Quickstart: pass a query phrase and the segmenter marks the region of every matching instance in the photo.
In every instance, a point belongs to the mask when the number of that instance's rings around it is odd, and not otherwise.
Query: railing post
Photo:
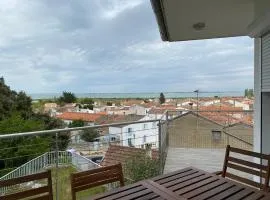
[[[158,128],[159,144],[159,154],[160,170],[161,175],[163,171],[162,167],[163,169],[163,152],[162,139],[162,135],[161,124],[161,120],[159,120],[158,124]]]
[[[58,133],[56,133],[55,142],[55,163],[56,167],[55,172],[55,182],[56,200],[59,200],[59,190],[58,175],[59,159],[59,154],[58,156],[59,152],[58,139]]]

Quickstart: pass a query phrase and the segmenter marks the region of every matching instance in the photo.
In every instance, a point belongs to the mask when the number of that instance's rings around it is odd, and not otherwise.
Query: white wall
[[[158,131],[157,122],[149,122],[147,123],[131,124],[126,126],[122,128],[123,144],[125,146],[129,146],[128,139],[130,138],[132,142],[132,145],[136,147],[140,147],[143,145],[151,143],[154,143],[154,147],[153,145],[152,148],[157,148],[158,146]],[[131,128],[131,132],[129,132],[129,128]]]

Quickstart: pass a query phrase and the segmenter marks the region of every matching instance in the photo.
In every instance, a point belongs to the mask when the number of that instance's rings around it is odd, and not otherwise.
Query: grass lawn
[[[71,189],[70,178],[70,174],[77,171],[74,167],[68,166],[70,167],[63,167],[59,168],[58,173],[58,180],[59,186],[58,184],[59,192],[59,199],[62,200],[71,200]],[[77,199],[87,199],[87,197],[93,196],[93,195],[105,192],[106,190],[107,189],[103,186],[100,186],[95,188],[87,190],[77,193]],[[54,167],[52,170],[53,192],[54,190],[54,199],[56,199],[56,193],[55,195],[56,187],[55,183],[56,181],[56,171]]]

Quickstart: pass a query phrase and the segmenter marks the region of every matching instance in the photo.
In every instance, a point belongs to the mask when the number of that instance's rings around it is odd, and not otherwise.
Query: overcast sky
[[[23,90],[29,93],[54,92],[60,92],[64,90],[75,92],[127,92],[192,91],[198,88],[202,91],[240,91],[245,88],[253,88],[253,40],[247,37],[171,43],[162,42],[149,0],[34,0],[0,0],[0,76],[4,76],[6,83],[16,90]]]

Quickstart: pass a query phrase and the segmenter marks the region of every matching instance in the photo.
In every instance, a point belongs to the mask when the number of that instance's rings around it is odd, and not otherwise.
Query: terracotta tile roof
[[[107,151],[103,160],[101,163],[102,166],[107,166],[115,164],[120,163],[123,165],[125,164],[126,160],[139,154],[146,154],[146,150],[144,149],[130,147],[114,145],[110,145],[110,146]],[[156,150],[152,150],[152,156],[155,160],[158,156],[158,151]]]
[[[103,114],[89,113],[70,112],[65,112],[61,114],[56,117],[63,120],[81,120],[87,122],[94,122],[99,118],[102,116],[103,116]]]

